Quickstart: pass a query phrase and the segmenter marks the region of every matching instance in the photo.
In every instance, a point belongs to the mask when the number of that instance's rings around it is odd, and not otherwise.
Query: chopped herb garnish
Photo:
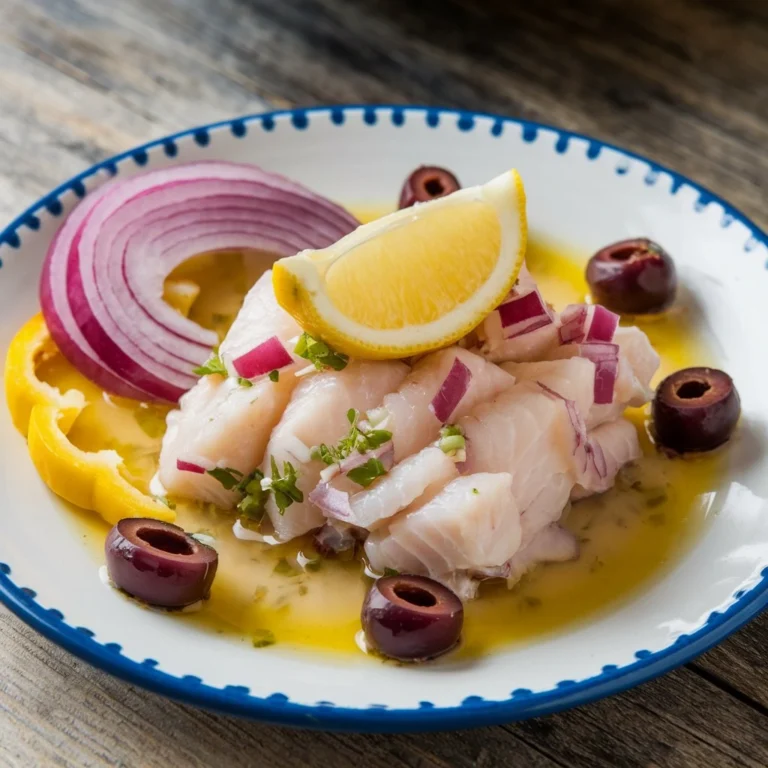
[[[347,355],[335,352],[324,342],[304,332],[299,339],[294,350],[298,356],[308,360],[319,370],[332,369],[338,371],[343,370],[348,363],[349,359]]]
[[[350,409],[347,413],[347,419],[351,426],[346,436],[340,440],[337,446],[333,447],[323,444],[311,448],[310,453],[311,458],[322,461],[329,466],[336,463],[340,463],[355,450],[362,454],[381,446],[392,438],[392,433],[386,430],[373,430],[365,432],[361,430],[358,424],[359,414],[355,409]]]
[[[226,490],[231,490],[241,482],[244,474],[238,470],[230,468],[223,468],[217,467],[211,470],[207,470],[207,473],[212,476],[221,483]]]
[[[247,388],[249,388],[253,386],[253,382],[250,380],[246,378],[242,377],[238,377],[237,381],[240,386]]]
[[[217,374],[226,376],[227,372],[223,362],[217,351],[215,349],[210,358],[202,365],[193,369],[194,374],[201,376]]]
[[[477,488],[472,488],[472,493],[475,495],[479,495],[480,492],[479,491]]]
[[[453,454],[460,450],[464,450],[466,446],[466,442],[461,428],[456,425],[446,425],[440,429],[440,436],[438,444],[441,450],[447,454]]]
[[[298,591],[298,595],[301,596],[305,596],[308,592],[308,588],[307,586],[303,584],[299,586]]]
[[[291,463],[287,461],[283,461],[283,476],[281,476],[274,457],[271,457],[271,464],[272,474],[270,484],[270,488],[274,495],[275,502],[281,515],[285,514],[285,510],[295,502],[303,502],[304,498],[303,492],[295,485],[298,478],[297,472]]]
[[[139,407],[134,413],[134,417],[138,425],[147,436],[153,439],[157,439],[163,436],[166,426],[166,422],[165,417],[159,414],[154,408],[148,407]]]
[[[278,382],[279,380],[280,375],[279,370],[275,369],[276,370],[272,370],[268,375],[268,378],[273,382]]]
[[[163,496],[154,496],[155,500],[163,504],[172,510],[176,510],[176,504],[168,499],[167,497]]]
[[[366,488],[377,478],[386,474],[387,470],[379,459],[372,458],[363,464],[351,470],[347,473],[347,477],[354,482]]]
[[[263,648],[275,644],[276,640],[273,632],[266,629],[256,629],[252,637],[252,643],[254,648]]]
[[[384,570],[384,576],[396,576],[400,575],[400,572],[396,569],[395,569],[387,567]]]
[[[274,568],[272,573],[285,576],[297,576],[301,574],[288,562],[286,558],[280,558]]]

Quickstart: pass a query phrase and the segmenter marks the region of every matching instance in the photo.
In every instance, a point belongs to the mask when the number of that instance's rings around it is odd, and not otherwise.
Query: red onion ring
[[[180,165],[109,183],[86,198],[67,219],[49,248],[41,277],[40,300],[48,328],[65,357],[87,377],[106,390],[125,397],[174,402],[197,381],[191,370],[205,361],[217,340],[216,335],[179,314],[162,300],[163,280],[174,268],[194,255],[217,250],[258,249],[285,256],[307,248],[323,248],[353,230],[359,223],[339,206],[280,176],[249,165],[215,161]]]

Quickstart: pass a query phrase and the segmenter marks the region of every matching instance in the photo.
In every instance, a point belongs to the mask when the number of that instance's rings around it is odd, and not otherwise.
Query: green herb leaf
[[[274,495],[275,502],[281,515],[285,514],[285,510],[295,502],[303,502],[304,498],[303,492],[295,485],[298,478],[297,472],[291,463],[287,461],[283,461],[283,475],[281,476],[273,455],[271,458],[271,467],[272,471],[271,480],[271,490]]]
[[[310,451],[310,457],[314,460],[319,460],[330,466],[336,462],[336,458],[333,452],[333,449],[329,448],[326,444],[320,444],[322,445],[312,447]]]
[[[237,381],[240,386],[247,388],[249,388],[253,386],[253,382],[250,380],[246,378],[242,377],[238,377]]]
[[[351,426],[346,436],[334,447],[323,444],[312,447],[310,451],[311,458],[322,461],[329,466],[335,463],[340,463],[356,449],[361,454],[379,447],[391,439],[393,434],[386,430],[372,430],[368,432],[361,431],[357,423],[360,414],[354,409],[349,409],[346,415]]]
[[[266,629],[256,629],[252,637],[252,643],[254,648],[262,648],[270,646],[276,643],[276,640],[273,632]]]
[[[211,470],[207,470],[207,473],[219,481],[226,490],[232,490],[242,482],[243,473],[235,469],[229,468],[221,468],[217,467]]]
[[[334,351],[324,342],[304,332],[299,339],[294,350],[295,354],[310,361],[319,370],[325,370],[329,368],[338,371],[343,370],[349,362],[349,356]]]
[[[349,423],[354,426],[357,422],[359,415],[357,409],[352,408],[347,411],[346,417]]]
[[[475,495],[479,495],[480,493],[478,489],[476,488],[472,488],[472,493]]]
[[[386,577],[397,576],[401,573],[397,570],[392,568],[386,567],[384,570],[384,576]]]
[[[386,474],[387,471],[381,461],[375,458],[371,458],[362,465],[355,468],[346,473],[348,478],[365,488],[372,484],[375,479]]]
[[[216,374],[227,376],[227,371],[219,355],[217,350],[214,350],[210,358],[202,365],[193,369],[194,374],[201,376]]]
[[[273,569],[273,573],[284,576],[299,576],[300,574],[287,560],[286,558],[280,558]]]
[[[372,430],[364,434],[364,437],[367,444],[367,449],[371,450],[377,448],[392,439],[392,432],[385,430]]]
[[[278,382],[279,380],[280,374],[278,369],[272,371],[268,374],[268,378],[273,382]]]

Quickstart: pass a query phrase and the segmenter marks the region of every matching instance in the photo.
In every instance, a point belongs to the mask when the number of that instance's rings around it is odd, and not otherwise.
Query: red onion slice
[[[615,344],[603,343],[587,343],[577,345],[579,356],[591,360],[595,366],[594,402],[598,405],[613,403],[613,399],[619,364],[619,346]]]
[[[364,464],[373,457],[379,460],[388,472],[394,464],[394,446],[391,440],[372,450],[362,453],[355,451],[339,463],[339,470],[344,473]]]
[[[279,370],[293,363],[293,359],[276,335],[233,361],[233,366],[239,376],[249,379],[266,374],[274,370]]]
[[[472,378],[472,373],[468,367],[456,357],[448,374],[437,393],[431,402],[429,407],[441,424],[447,423],[467,391]]]
[[[582,305],[568,305],[561,315],[561,326],[559,330],[560,344],[584,342],[611,342],[619,323],[619,316],[599,305]]]
[[[497,308],[500,317],[503,339],[516,338],[555,322],[538,289],[534,289],[522,295],[510,294],[511,297]]]
[[[205,468],[199,465],[179,459],[177,459],[176,465],[177,471],[184,471],[199,474],[205,474],[206,470]]]
[[[550,397],[563,401],[572,428],[574,433],[575,443],[573,454],[575,455],[579,449],[588,442],[586,426],[578,410],[576,402],[565,397],[556,391],[541,382],[537,381],[538,386]]]
[[[348,493],[337,489],[326,482],[320,482],[310,493],[308,497],[309,502],[321,510],[326,517],[342,520],[346,520],[352,517],[353,511],[351,507]]]
[[[113,393],[138,399],[175,401],[197,381],[191,370],[206,360],[218,337],[172,309],[162,299],[164,278],[178,265],[196,254],[219,250],[259,249],[285,256],[306,248],[323,248],[353,230],[358,222],[341,208],[293,182],[253,166],[223,162],[202,162],[175,166],[112,182],[87,197],[67,219],[49,249],[41,276],[40,294],[44,317],[55,341],[67,359],[96,384]]]

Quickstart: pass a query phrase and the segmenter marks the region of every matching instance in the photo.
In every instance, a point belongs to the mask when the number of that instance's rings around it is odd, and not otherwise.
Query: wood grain
[[[683,172],[730,200],[766,227],[768,173],[768,3],[763,0],[604,0],[527,3],[504,0],[181,0],[0,0],[0,217],[8,219],[55,184],[103,157],[172,131],[270,106],[340,102],[418,102],[502,112],[549,122],[623,145]],[[96,671],[35,634],[4,609],[0,613],[0,764],[11,766],[358,766],[401,768],[525,766],[768,766],[768,616],[764,616],[689,666],[617,697],[549,718],[468,732],[406,736],[364,736],[291,731],[223,717],[166,700]]]

